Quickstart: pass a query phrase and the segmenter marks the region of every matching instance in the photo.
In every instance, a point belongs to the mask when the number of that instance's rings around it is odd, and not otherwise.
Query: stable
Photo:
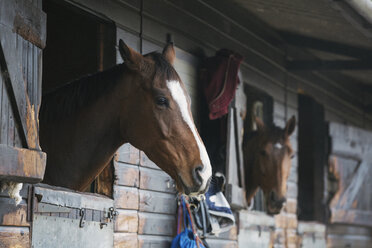
[[[224,193],[234,213],[236,222],[229,231],[206,237],[210,247],[368,247],[372,245],[372,185],[368,178],[372,173],[372,115],[371,110],[372,46],[369,22],[350,5],[344,1],[267,1],[241,1],[205,0],[197,1],[63,0],[20,0],[16,1],[0,0],[0,103],[1,107],[0,136],[0,181],[23,183],[20,204],[16,206],[6,191],[0,193],[0,247],[168,247],[176,233],[177,219],[176,182],[147,157],[144,152],[127,143],[120,147],[104,169],[94,180],[79,191],[42,183],[48,156],[39,143],[39,112],[43,97],[86,75],[106,70],[123,61],[119,48],[120,39],[140,54],[162,51],[170,39],[174,41],[176,56],[173,66],[184,83],[192,102],[191,110],[195,124],[205,144],[218,140],[222,157],[219,165],[226,178]],[[266,197],[262,190],[256,191],[253,202],[245,201],[247,180],[244,176],[243,129],[248,134],[247,122],[253,130],[255,117],[259,117],[265,125],[274,124],[283,128],[292,115],[296,117],[298,125],[289,139],[295,154],[286,184],[286,203],[278,215],[267,215]],[[200,68],[206,58],[213,56],[222,47],[239,53],[244,57],[239,74],[240,83],[227,115],[220,119],[225,131],[215,130],[222,126],[210,122],[200,78]]]

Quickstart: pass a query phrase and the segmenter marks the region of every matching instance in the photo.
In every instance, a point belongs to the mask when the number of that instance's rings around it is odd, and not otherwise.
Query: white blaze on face
[[[200,174],[203,181],[200,189],[202,190],[205,189],[208,179],[212,176],[212,171],[210,161],[206,149],[197,132],[196,128],[189,111],[189,107],[185,93],[179,81],[174,80],[170,81],[167,81],[167,85],[175,102],[178,104],[183,119],[187,124],[191,130],[198,146],[200,154],[200,158],[204,167]]]
[[[282,144],[280,144],[279,142],[277,143],[273,146],[277,149],[281,149],[283,147]]]

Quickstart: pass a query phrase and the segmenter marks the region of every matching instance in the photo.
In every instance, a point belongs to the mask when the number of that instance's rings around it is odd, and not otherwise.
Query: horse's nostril
[[[201,186],[202,184],[202,180],[203,182],[202,178],[201,173],[203,169],[203,166],[199,165],[200,166],[195,167],[192,172],[193,178],[195,182],[198,185],[196,186]]]

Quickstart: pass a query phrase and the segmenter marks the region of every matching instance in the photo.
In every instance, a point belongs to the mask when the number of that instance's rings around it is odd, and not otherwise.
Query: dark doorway
[[[116,64],[116,28],[113,22],[101,19],[70,4],[54,0],[47,0],[43,2],[43,10],[47,15],[47,38],[46,47],[43,52],[43,78],[42,85],[43,95],[62,87],[71,81],[80,77],[110,68]],[[94,192],[112,196],[113,172],[114,174],[113,163],[111,163],[97,178],[87,190]]]
[[[299,111],[298,134],[299,149],[298,154],[298,191],[298,218],[301,220],[324,222],[326,217],[326,203],[325,194],[326,171],[328,160],[328,142],[329,144],[328,126],[325,120],[324,107],[311,97],[306,95],[300,94],[298,100]]]
[[[100,19],[71,5],[57,1],[48,0],[50,1],[44,1],[43,10],[47,15],[47,45],[43,52],[43,92],[44,94],[62,86],[72,80],[87,74],[93,73],[110,67],[116,64],[116,53],[115,49],[116,41],[116,30],[115,25],[111,22]]]

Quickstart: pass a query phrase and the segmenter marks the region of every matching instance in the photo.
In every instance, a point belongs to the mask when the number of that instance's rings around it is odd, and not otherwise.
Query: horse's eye
[[[158,97],[156,100],[156,104],[160,106],[168,107],[169,105],[168,99],[164,97]]]
[[[260,153],[262,156],[266,156],[267,154],[265,150],[261,150]]]

